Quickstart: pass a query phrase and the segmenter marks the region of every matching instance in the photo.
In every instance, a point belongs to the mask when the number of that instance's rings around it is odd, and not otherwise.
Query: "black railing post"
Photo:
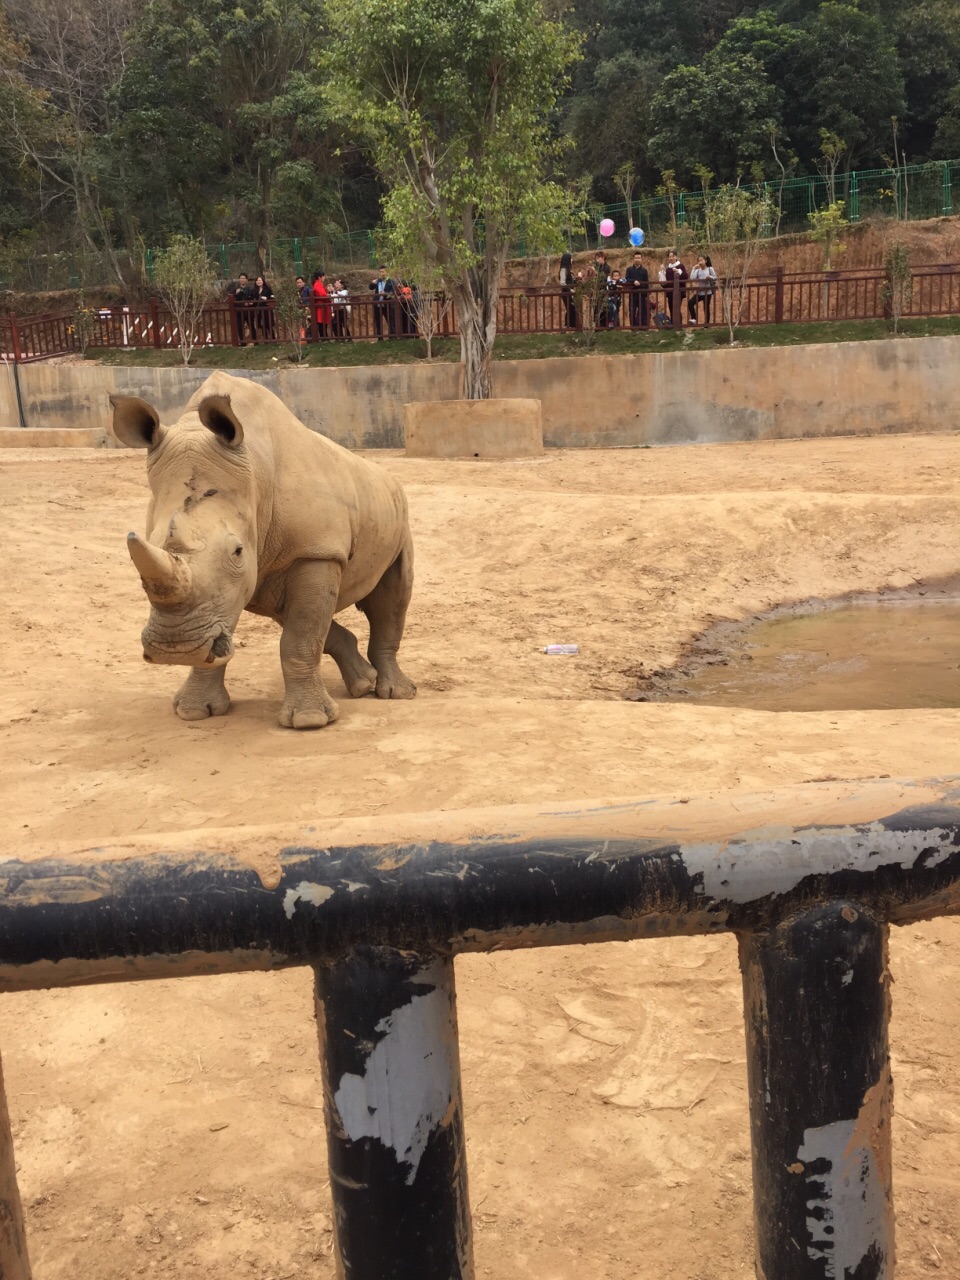
[[[316,966],[316,1009],[321,1049],[334,1222],[341,1272],[352,1280],[471,1280],[473,1274],[452,957],[414,955],[384,947],[361,947],[330,963]]]
[[[759,932],[741,935],[754,1179],[757,1271],[771,1280],[822,1280],[829,1276],[882,1280],[893,1275],[894,1249],[891,1161],[892,1086],[887,1041],[889,998],[886,949],[888,927],[852,903],[834,902]]]
[[[31,1280],[31,1272],[24,1229],[22,1210],[17,1181],[12,1135],[3,1083],[2,1064],[0,1064],[0,1277],[4,1280]]]

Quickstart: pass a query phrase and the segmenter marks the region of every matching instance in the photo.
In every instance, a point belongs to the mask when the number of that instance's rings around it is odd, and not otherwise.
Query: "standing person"
[[[607,260],[605,251],[598,249],[595,255],[594,264],[594,272],[596,276],[601,277],[606,282],[609,278],[611,273],[611,269]]]
[[[645,329],[648,324],[648,304],[649,274],[643,262],[643,254],[639,250],[634,253],[632,264],[627,268],[624,279],[629,292],[630,310],[630,323],[632,328],[640,327]]]
[[[352,341],[349,319],[351,310],[349,303],[349,293],[342,278],[338,276],[334,279],[331,292],[332,312],[332,331],[334,337]]]
[[[682,325],[682,307],[688,276],[687,270],[681,261],[676,250],[669,251],[665,276],[667,306],[672,326]],[[679,281],[680,291],[680,316],[674,316],[674,281]]]
[[[375,293],[374,314],[374,324],[377,340],[383,339],[383,323],[385,316],[388,320],[388,331],[390,336],[395,336],[396,330],[395,300],[397,291],[394,280],[388,276],[386,266],[381,265],[375,278],[370,281],[369,289]]]
[[[576,309],[573,292],[576,282],[573,270],[571,253],[566,252],[561,256],[559,271],[559,283],[563,298],[565,321],[568,328],[577,328],[577,323]]]
[[[313,327],[311,313],[311,289],[303,276],[297,276],[295,284],[298,298],[304,309],[304,316],[301,328],[301,337],[308,343],[312,341],[312,333]]]
[[[698,324],[698,311],[701,301],[704,307],[704,325],[710,325],[711,303],[717,280],[717,274],[708,256],[700,255],[695,266],[690,273],[690,279],[692,290],[689,300],[688,307],[691,323]]]
[[[253,318],[252,306],[255,296],[255,289],[245,272],[240,272],[233,293],[237,306],[236,311],[236,321],[239,343],[244,344],[247,339],[245,335],[249,332],[249,340],[253,340]]]
[[[274,295],[272,288],[261,274],[256,277],[254,297],[256,328],[260,341],[273,340],[276,337],[272,302]]]
[[[328,336],[328,327],[331,321],[331,306],[329,294],[325,282],[325,273],[322,268],[312,274],[312,291],[315,314],[317,337],[318,341],[326,340]]]

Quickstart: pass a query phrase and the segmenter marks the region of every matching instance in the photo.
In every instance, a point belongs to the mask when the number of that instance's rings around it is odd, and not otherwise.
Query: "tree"
[[[634,226],[633,194],[638,182],[635,166],[630,160],[621,164],[611,179],[622,197],[626,207],[626,215],[628,227]],[[639,217],[636,223],[639,224]]]
[[[105,254],[116,282],[129,287],[131,283],[115,250],[110,158],[102,142],[112,119],[107,94],[124,61],[124,33],[132,17],[134,0],[77,0],[69,5],[57,0],[7,0],[7,14],[12,27],[20,34],[23,52],[16,72],[33,92],[42,117],[39,121],[23,113],[4,118],[9,143],[17,146],[24,161],[36,169],[54,192],[69,199],[83,244],[91,254]],[[12,89],[13,79],[10,69],[0,64],[0,75]]]
[[[652,186],[657,172],[649,157],[648,140],[653,131],[652,104],[663,74],[650,55],[639,56],[619,48],[608,58],[595,62],[589,75],[577,76],[577,89],[567,102],[564,126],[575,145],[568,164],[572,172],[589,178],[598,196],[605,201],[617,200],[619,192],[614,174],[624,166],[632,166],[638,174],[641,186]]]
[[[418,236],[427,262],[436,267],[457,312],[465,398],[482,399],[491,394],[491,356],[496,335],[499,283],[511,241],[521,227],[529,244],[557,250],[562,242],[563,191],[544,177],[558,149],[551,133],[551,118],[578,44],[573,34],[560,22],[548,18],[538,0],[342,0],[328,11],[329,30],[322,63],[327,76],[326,95],[332,114],[361,137],[387,187],[382,209],[387,230],[408,243]]]
[[[832,205],[837,200],[836,189],[836,176],[837,170],[847,149],[847,143],[836,134],[826,129],[820,129],[820,151],[817,163],[818,170],[824,178],[826,183],[828,204]]]
[[[944,114],[939,118],[932,148],[933,157],[941,159],[956,159],[960,154],[960,82],[952,88],[946,99]]]
[[[227,198],[235,229],[254,240],[261,271],[267,269],[275,209],[291,205],[314,225],[336,213],[335,188],[322,180],[336,147],[312,60],[322,32],[323,0],[149,0],[131,36],[131,56],[113,95],[124,109],[112,134],[113,145],[123,154],[129,183],[141,208],[159,204],[167,218],[159,227],[197,234],[218,198]],[[314,199],[302,199],[313,188]]]
[[[832,270],[832,256],[834,252],[842,253],[846,247],[837,243],[837,238],[850,223],[844,216],[845,201],[837,199],[824,209],[812,211],[807,215],[811,226],[811,235],[814,240],[823,245],[824,255],[824,269],[828,271]]]
[[[727,184],[714,191],[705,191],[704,208],[705,233],[714,267],[717,271],[724,320],[728,328],[730,345],[735,342],[735,332],[741,321],[750,270],[762,243],[765,228],[772,218],[772,203],[766,191],[753,193],[741,187]]]
[[[216,273],[202,242],[183,235],[171,237],[169,247],[157,253],[154,277],[158,291],[174,318],[177,328],[177,338],[184,365],[188,365],[194,349],[204,338],[201,328],[204,307],[215,296],[217,289]]]
[[[816,70],[811,87],[811,94],[821,126],[847,142],[847,167],[855,167],[863,158],[878,156],[885,145],[891,116],[902,114],[904,106],[904,82],[891,36],[885,24],[878,16],[852,4],[828,0],[820,5],[811,31]]]
[[[653,104],[653,115],[659,127],[650,141],[650,154],[662,167],[673,169],[684,183],[690,181],[698,166],[709,164],[724,181],[734,181],[754,166],[767,163],[770,123],[780,120],[782,107],[780,93],[770,84],[761,64],[750,54],[733,53],[728,56],[717,50],[707,55],[701,67],[681,66],[665,76]]]
[[[7,123],[0,133],[0,237],[17,232],[29,233],[43,212],[43,191],[40,171],[30,158],[33,152],[43,145],[45,129],[43,96],[27,84],[21,70],[27,54],[26,47],[14,37],[4,14],[0,9],[0,119]],[[17,137],[29,139],[25,149],[18,145]]]
[[[912,270],[909,249],[899,240],[895,240],[887,250],[884,262],[886,277],[881,293],[885,310],[891,319],[894,334],[898,333],[899,323],[912,298]]]
[[[925,156],[933,154],[934,141],[939,125],[950,110],[950,95],[960,83],[960,27],[956,4],[946,0],[922,0],[899,8],[894,18],[894,30],[899,62],[904,81],[906,107],[902,115],[904,149],[912,156]],[[954,149],[946,158],[960,157],[960,149]]]

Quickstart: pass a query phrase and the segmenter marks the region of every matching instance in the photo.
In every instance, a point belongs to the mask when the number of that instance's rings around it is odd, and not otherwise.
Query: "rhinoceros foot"
[[[417,688],[415,683],[402,673],[398,666],[394,665],[378,672],[376,687],[376,693],[379,698],[386,699],[411,699],[416,696]]]
[[[280,726],[301,730],[321,728],[334,721],[339,717],[339,707],[325,691],[297,698],[287,697],[282,705],[279,717]]]
[[[224,667],[208,671],[194,669],[173,699],[173,705],[179,718],[188,721],[193,721],[226,714],[230,706],[230,698],[224,684]]]

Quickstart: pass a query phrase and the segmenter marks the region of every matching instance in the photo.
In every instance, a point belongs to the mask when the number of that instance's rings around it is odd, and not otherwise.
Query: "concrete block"
[[[508,458],[537,456],[543,454],[543,437],[540,400],[525,398],[499,398],[481,401],[457,400],[415,402],[404,404],[404,427],[405,451],[408,456],[448,458]]]

